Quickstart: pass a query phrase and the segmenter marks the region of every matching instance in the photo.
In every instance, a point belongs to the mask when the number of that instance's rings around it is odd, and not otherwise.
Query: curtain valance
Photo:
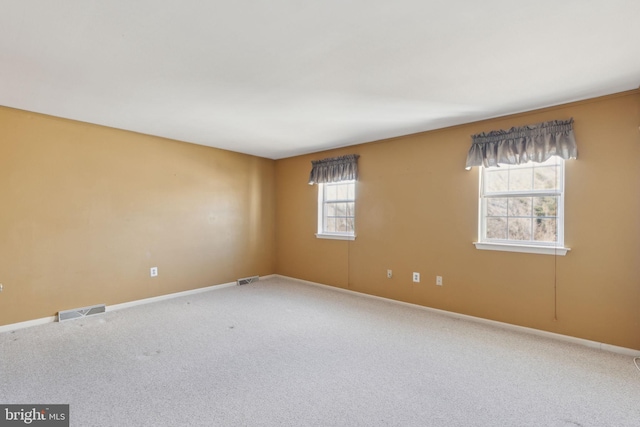
[[[312,161],[312,168],[309,179],[309,185],[314,184],[336,182],[350,180],[357,180],[358,174],[358,169],[357,162],[360,155],[354,154],[339,157],[322,159],[323,160]]]
[[[507,131],[503,130],[477,134],[472,136],[472,144],[467,157],[466,165],[467,169],[482,165],[486,167],[496,166],[500,164],[520,164],[530,162],[542,163],[554,155],[566,159],[577,158],[577,148],[573,131],[573,119],[565,121],[552,121],[520,127],[514,127]]]

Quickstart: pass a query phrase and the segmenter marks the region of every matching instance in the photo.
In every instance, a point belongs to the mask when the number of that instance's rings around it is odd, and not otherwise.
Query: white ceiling
[[[262,0],[2,0],[0,7],[0,105],[186,141],[275,159],[412,133],[638,88],[640,81],[640,0]]]

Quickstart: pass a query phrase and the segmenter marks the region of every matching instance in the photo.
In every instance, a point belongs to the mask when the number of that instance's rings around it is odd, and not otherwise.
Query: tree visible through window
[[[559,246],[563,246],[563,195],[564,159],[554,156],[543,163],[528,163],[521,165],[503,165],[499,167],[481,168],[481,231],[480,242],[487,242]]]
[[[353,236],[355,232],[355,181],[342,181],[340,182],[319,184],[318,190],[319,196],[318,234],[331,234],[338,235]]]

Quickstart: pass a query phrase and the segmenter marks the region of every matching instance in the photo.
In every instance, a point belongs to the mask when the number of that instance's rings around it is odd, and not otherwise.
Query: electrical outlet
[[[151,268],[150,269],[150,277],[154,277],[158,276],[158,269],[157,267],[153,267]]]
[[[3,290],[3,285],[4,284],[0,283],[0,292],[4,291]]]
[[[436,285],[438,286],[442,286],[443,284],[443,280],[442,276],[436,276]]]
[[[387,272],[387,278],[389,279],[393,277],[393,274],[391,269],[388,269]]]
[[[418,283],[420,282],[420,273],[416,272],[413,272],[413,282]]]

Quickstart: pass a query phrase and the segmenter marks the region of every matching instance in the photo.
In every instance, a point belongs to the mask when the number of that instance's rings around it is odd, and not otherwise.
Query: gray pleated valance
[[[331,158],[327,158],[322,160],[312,161],[312,168],[309,179],[309,185],[314,184],[336,182],[350,180],[357,180],[358,174],[358,169],[357,162],[360,155],[354,154]]]
[[[502,130],[472,135],[472,144],[467,157],[466,165],[467,169],[482,165],[486,167],[496,166],[500,164],[520,164],[530,162],[542,163],[555,155],[564,159],[577,158],[577,148],[573,131],[573,119],[565,121],[552,121],[520,127],[514,127],[507,131]]]

